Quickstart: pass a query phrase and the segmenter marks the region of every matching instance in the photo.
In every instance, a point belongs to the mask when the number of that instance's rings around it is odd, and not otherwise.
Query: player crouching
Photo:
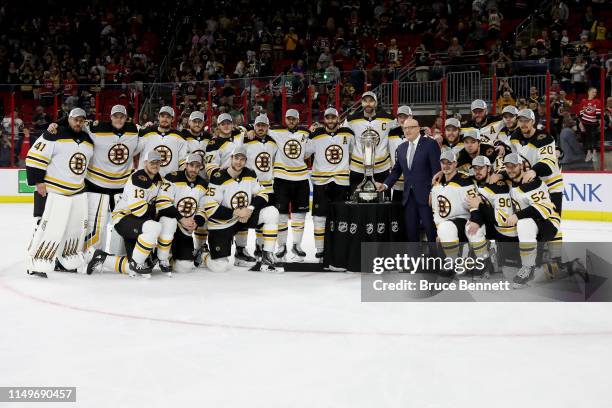
[[[209,229],[208,241],[210,253],[205,255],[204,263],[212,272],[226,272],[230,267],[229,257],[231,252],[232,241],[238,232],[261,226],[264,240],[261,262],[261,270],[282,271],[282,267],[277,263],[273,253],[276,243],[278,228],[279,212],[275,207],[268,204],[267,190],[263,188],[257,179],[255,171],[245,167],[247,158],[245,147],[241,145],[234,148],[232,152],[229,167],[212,173],[204,206],[208,221]],[[235,258],[235,266],[250,266],[236,258]],[[237,247],[237,253],[241,249]]]
[[[568,275],[579,274],[583,279],[587,279],[585,269],[577,258],[571,262],[544,264],[541,269],[536,267],[537,243],[541,241],[551,241],[556,237],[560,227],[560,218],[551,199],[547,186],[538,176],[528,182],[523,182],[523,160],[517,153],[511,153],[504,158],[504,163],[508,176],[512,180],[511,196],[515,209],[515,213],[509,216],[506,223],[507,226],[516,226],[519,242],[520,257],[522,266],[513,279],[515,289],[527,286],[529,281],[539,282],[562,278]]]
[[[153,250],[157,245],[157,255],[162,271],[167,271],[169,267],[169,255],[171,242],[177,227],[176,219],[163,216],[156,222],[156,203],[164,180],[159,174],[162,157],[157,151],[151,150],[144,156],[144,168],[133,173],[126,184],[121,199],[117,204],[112,216],[115,230],[125,241],[125,246],[128,256],[111,256],[99,250],[95,252],[88,266],[88,274],[100,270],[108,270],[146,278],[151,278],[152,265],[146,261]]]
[[[477,193],[473,178],[457,171],[457,158],[451,149],[443,151],[440,157],[442,176],[439,183],[432,187],[432,204],[438,236],[446,257],[455,259],[459,256],[460,248],[460,242],[467,242],[466,229],[467,222],[470,217],[470,210],[468,204],[469,197],[475,197]],[[480,226],[470,233],[469,239],[476,256],[483,258],[486,251],[485,226]]]

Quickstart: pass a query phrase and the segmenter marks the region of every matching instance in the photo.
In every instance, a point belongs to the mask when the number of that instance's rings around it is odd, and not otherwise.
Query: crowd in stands
[[[227,2],[187,1],[181,9],[188,19],[171,19],[169,9],[125,0],[92,3],[54,0],[45,3],[28,0],[0,7],[0,112],[6,124],[10,117],[6,96],[11,90],[20,94],[15,121],[19,139],[37,136],[50,120],[77,106],[83,107],[91,118],[96,118],[97,93],[115,91],[113,102],[121,102],[133,109],[135,92],[142,91],[141,100],[147,97],[147,87],[132,85],[158,82],[171,83],[158,102],[169,103],[172,93],[176,99],[180,127],[194,108],[209,113],[230,112],[236,120],[251,119],[264,110],[274,122],[281,122],[281,87],[285,89],[288,104],[303,105],[310,89],[315,112],[334,101],[337,83],[341,84],[339,97],[343,111],[352,106],[364,90],[397,78],[403,67],[411,67],[403,80],[436,81],[452,70],[478,70],[486,76],[496,74],[499,78],[536,72],[539,61],[552,59],[556,62],[544,64],[554,76],[552,100],[555,124],[561,126],[563,110],[578,104],[591,86],[599,89],[600,68],[605,67],[608,78],[612,75],[612,32],[604,22],[612,16],[603,0],[533,1],[459,0],[423,2],[405,0],[340,2],[333,0],[277,2],[271,0]],[[518,95],[500,79],[498,111],[508,104],[532,107],[537,112],[544,110],[542,96]],[[516,38],[515,30],[525,17],[537,9],[534,26],[540,27],[534,36]],[[160,72],[170,41],[180,24],[175,46]],[[6,129],[4,125],[0,164],[6,162]],[[248,111],[245,116],[243,92],[248,88]],[[53,112],[54,95],[59,95],[58,111]],[[149,120],[143,111],[140,122]]]

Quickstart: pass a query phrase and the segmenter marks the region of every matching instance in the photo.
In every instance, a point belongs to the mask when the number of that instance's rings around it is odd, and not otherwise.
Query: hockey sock
[[[323,252],[324,248],[325,229],[326,217],[318,216],[313,216],[314,228],[314,236],[316,252]]]
[[[304,231],[306,213],[293,213],[291,217],[292,217],[291,223],[292,233],[292,240],[293,244],[298,246],[298,248],[301,248],[302,239]]]
[[[278,246],[281,247],[286,245],[288,232],[288,215],[286,214],[280,214],[279,216],[278,231]]]

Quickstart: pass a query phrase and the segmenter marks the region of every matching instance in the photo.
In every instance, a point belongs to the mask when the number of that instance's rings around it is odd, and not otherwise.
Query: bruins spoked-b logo
[[[169,165],[172,159],[172,151],[168,147],[163,145],[158,146],[153,149],[158,152],[160,154],[161,158],[161,164],[160,162],[161,167],[164,167]]]
[[[269,153],[267,152],[261,152],[256,156],[255,161],[255,165],[258,170],[263,172],[267,172],[270,170],[271,158]]]
[[[242,191],[238,191],[232,196],[231,201],[231,205],[232,209],[243,208],[248,206],[248,195],[246,192]]]
[[[78,152],[73,154],[69,162],[69,167],[72,172],[77,175],[81,175],[85,172],[87,165],[87,161],[86,156],[82,153]]]
[[[195,215],[197,207],[197,201],[192,197],[184,197],[178,201],[177,205],[177,209],[182,216],[186,218],[189,218]]]
[[[129,149],[126,145],[121,143],[117,143],[110,148],[108,153],[108,157],[110,162],[116,165],[120,165],[124,164],[128,161],[129,157]]]
[[[336,164],[340,163],[343,157],[343,151],[341,147],[337,145],[334,144],[327,147],[325,151],[325,156],[327,160],[330,164]]]
[[[451,210],[451,204],[449,200],[445,197],[441,195],[437,197],[438,203],[438,208],[440,217],[444,218],[448,216],[450,214]]]
[[[302,150],[302,147],[300,143],[296,140],[290,140],[285,143],[285,144],[283,149],[286,156],[291,159],[295,159],[299,158]]]

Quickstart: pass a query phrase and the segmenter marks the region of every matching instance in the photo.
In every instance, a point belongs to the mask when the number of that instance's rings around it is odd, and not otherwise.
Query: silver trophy
[[[357,187],[352,197],[352,201],[360,203],[379,203],[384,201],[384,194],[377,191],[374,179],[374,171],[376,147],[380,141],[380,134],[369,126],[359,137],[359,141],[361,144],[363,155],[363,163],[365,171],[364,179]]]

